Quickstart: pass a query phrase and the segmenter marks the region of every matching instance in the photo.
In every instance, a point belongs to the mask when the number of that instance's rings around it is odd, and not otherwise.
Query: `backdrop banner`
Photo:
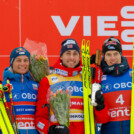
[[[104,40],[110,36],[114,36],[120,39],[122,44],[123,49],[123,53],[127,58],[129,62],[130,66],[132,66],[132,48],[134,33],[134,0],[123,1],[117,0],[110,0],[112,1],[103,0],[99,1],[95,0],[0,0],[0,47],[1,45],[0,54],[0,72],[0,79],[2,80],[3,71],[5,67],[9,66],[9,59],[11,51],[16,47],[23,46],[29,40],[40,46],[41,43],[46,44],[47,48],[47,56],[49,61],[49,65],[52,66],[56,61],[59,56],[60,52],[61,43],[64,39],[69,38],[74,38],[78,43],[80,47],[81,45],[82,39],[90,40],[91,44],[91,54],[95,53],[97,48],[101,49],[103,44]]]

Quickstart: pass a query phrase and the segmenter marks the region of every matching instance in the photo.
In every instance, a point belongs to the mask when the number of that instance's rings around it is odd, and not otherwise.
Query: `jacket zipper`
[[[120,120],[120,134],[124,134],[122,132],[122,122]]]

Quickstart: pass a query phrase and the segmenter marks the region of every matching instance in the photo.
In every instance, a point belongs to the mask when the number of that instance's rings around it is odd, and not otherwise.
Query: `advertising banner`
[[[134,0],[123,1],[119,0],[113,0],[109,1],[105,0],[98,1],[94,0],[0,0],[0,62],[0,78],[1,80],[4,68],[10,65],[9,63],[9,59],[11,51],[16,47],[23,46],[27,43],[36,44],[40,47],[40,44],[44,43],[47,47],[47,56],[49,61],[49,65],[53,66],[59,56],[60,52],[61,43],[64,39],[69,38],[74,38],[78,43],[80,47],[81,45],[82,39],[90,40],[91,46],[91,54],[95,53],[97,48],[101,49],[104,41],[107,37],[113,36],[120,39],[123,49],[123,53],[127,58],[131,67],[132,63],[132,48],[134,33]]]

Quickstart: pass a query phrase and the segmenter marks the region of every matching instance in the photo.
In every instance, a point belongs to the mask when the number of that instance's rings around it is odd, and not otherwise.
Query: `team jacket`
[[[131,102],[131,97],[132,79],[132,71],[130,68],[126,73],[122,75],[117,77],[113,77],[110,75],[104,75],[102,76],[102,80],[101,84],[102,86],[102,90],[104,94],[105,102],[106,100],[107,104],[110,114],[110,122],[102,125],[102,134],[129,134],[130,132],[130,120]]]
[[[35,118],[35,122],[36,126],[40,133],[45,134],[47,134],[49,126],[54,125],[58,125],[58,123],[52,111],[52,109],[50,109],[50,117],[49,119],[48,107],[46,106],[43,108],[42,106],[49,103],[48,100],[49,100],[48,95],[52,90],[55,94],[55,91],[60,89],[64,90],[68,89],[71,90],[71,97],[70,116],[69,121],[70,123],[69,128],[70,134],[84,134],[84,123],[83,104],[83,93],[82,78],[80,73],[81,69],[81,66],[80,66],[76,68],[67,68],[63,66],[60,64],[60,60],[58,60],[58,61],[54,67],[55,73],[48,76],[44,78],[40,81],[38,92],[37,100],[37,104]],[[104,123],[107,122],[108,118],[108,114],[102,114],[104,113],[108,110],[106,108],[100,111],[95,111],[96,117],[97,117],[99,121]]]
[[[9,68],[6,68],[4,71],[3,77],[4,77],[3,85],[7,84],[6,83],[7,78],[9,78],[11,84],[13,88],[12,91],[13,99],[15,110],[16,117],[19,130],[20,134],[38,134],[38,132],[35,127],[34,116],[36,107],[37,95],[38,83],[37,83],[33,81],[29,80],[30,75],[28,71],[26,75],[25,73],[23,76],[19,74],[15,74],[10,71],[9,72]],[[9,102],[8,105],[10,107],[11,107],[10,100],[8,93],[4,94],[6,95],[7,102]]]

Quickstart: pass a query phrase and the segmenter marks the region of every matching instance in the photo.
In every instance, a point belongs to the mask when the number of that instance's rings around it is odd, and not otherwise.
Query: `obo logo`
[[[32,99],[36,100],[37,99],[37,95],[35,94],[27,93],[23,93],[22,96],[23,99]]]
[[[67,90],[68,88],[70,92],[79,92],[83,93],[83,87],[71,86],[67,87]]]

